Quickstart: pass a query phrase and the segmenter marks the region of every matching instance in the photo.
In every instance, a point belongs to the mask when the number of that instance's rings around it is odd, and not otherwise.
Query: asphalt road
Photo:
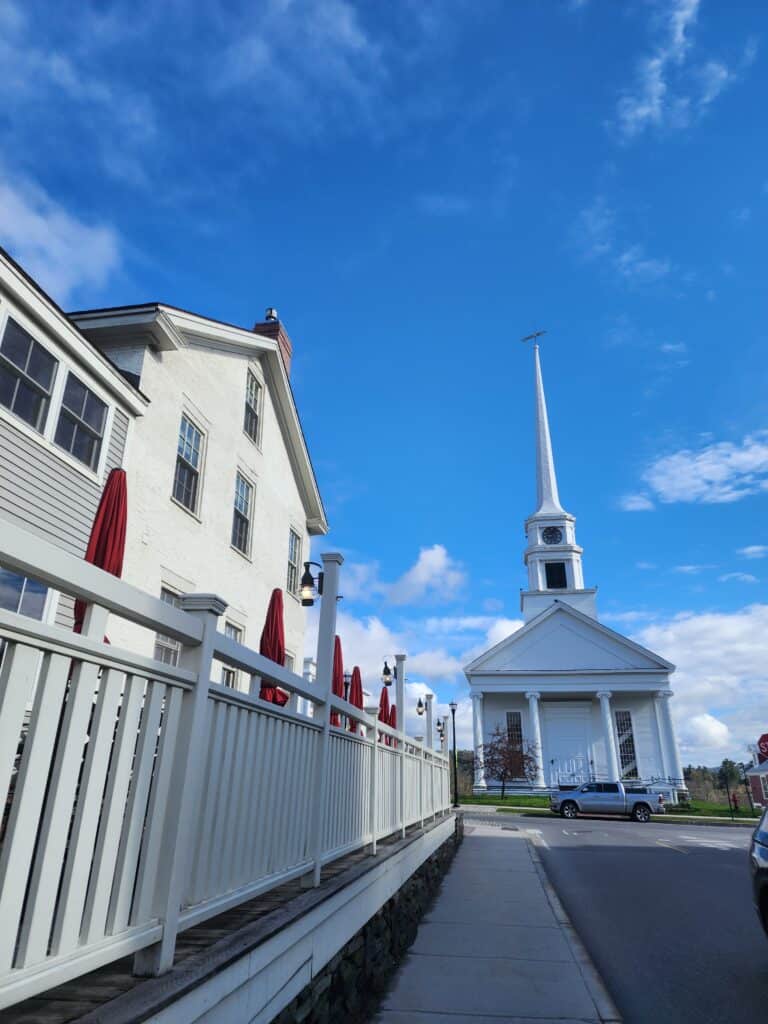
[[[548,875],[627,1024],[731,1024],[754,1024],[768,1020],[768,942],[753,911],[747,856],[751,830],[713,826],[642,825],[621,820],[527,818],[510,816],[509,824],[538,831],[539,851]]]

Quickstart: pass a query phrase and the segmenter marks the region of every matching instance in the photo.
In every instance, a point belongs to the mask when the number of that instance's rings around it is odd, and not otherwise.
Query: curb
[[[589,954],[580,939],[569,917],[547,875],[538,850],[538,836],[525,832],[534,865],[554,914],[565,935],[585,984],[594,1003],[601,1021],[607,1024],[622,1024],[623,1019]]]

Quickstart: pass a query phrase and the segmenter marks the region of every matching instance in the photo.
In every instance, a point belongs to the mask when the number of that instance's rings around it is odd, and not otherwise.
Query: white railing
[[[0,828],[0,1009],[128,954],[135,954],[136,973],[157,974],[171,966],[177,933],[292,878],[306,876],[308,884],[318,884],[322,864],[368,845],[375,854],[378,840],[450,810],[448,759],[330,693],[330,669],[340,557],[328,556],[318,652],[318,680],[314,685],[217,632],[217,619],[227,606],[212,595],[187,595],[178,610],[81,561],[5,521],[0,521],[0,564],[90,602],[82,635],[0,610],[0,797],[4,811]],[[109,612],[177,639],[182,645],[178,668],[111,646],[103,641]],[[212,659],[249,674],[256,694],[260,677],[310,702],[311,717],[210,682]],[[330,726],[331,708],[342,714],[342,727]]]

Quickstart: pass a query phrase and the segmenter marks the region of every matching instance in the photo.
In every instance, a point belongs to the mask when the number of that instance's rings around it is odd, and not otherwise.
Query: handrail
[[[0,518],[0,564],[10,571],[39,580],[52,588],[101,606],[120,616],[154,631],[160,631],[188,645],[200,644],[202,636],[201,627],[193,618],[171,605],[92,565],[7,520]]]
[[[307,680],[281,665],[217,631],[214,641],[214,657],[229,666],[263,678],[270,683],[274,683],[320,706],[325,705],[325,699],[318,691],[307,684]]]

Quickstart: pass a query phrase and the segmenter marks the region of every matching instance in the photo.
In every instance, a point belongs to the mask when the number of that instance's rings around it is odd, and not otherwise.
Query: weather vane
[[[531,340],[534,340],[534,342],[540,337],[547,333],[545,330],[540,330],[532,333],[522,338],[521,341],[524,342]]]

